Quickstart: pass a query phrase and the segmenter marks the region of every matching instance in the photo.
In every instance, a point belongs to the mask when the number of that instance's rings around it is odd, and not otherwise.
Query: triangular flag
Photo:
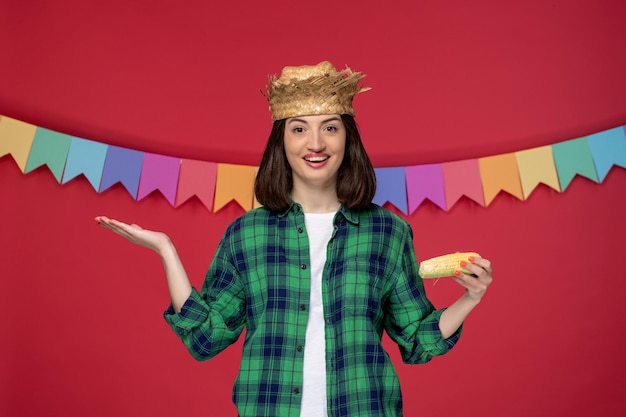
[[[71,136],[42,128],[37,128],[24,173],[27,173],[43,165],[47,165],[59,183],[61,182],[71,143]]]
[[[576,174],[581,175],[594,181],[599,182],[587,138],[584,137],[555,144],[552,145],[552,150],[562,192],[564,191],[573,179]]]
[[[440,164],[426,164],[406,167],[405,170],[409,214],[412,214],[425,199],[428,199],[442,209],[446,210],[442,165]]]
[[[95,190],[98,191],[108,145],[76,137],[72,137],[65,168],[63,175],[62,184],[66,183],[81,174],[87,178]]]
[[[143,152],[137,151],[115,146],[109,146],[103,170],[102,178],[99,190],[101,192],[107,189],[120,181],[133,198],[137,199],[138,188],[141,175],[144,155]]]
[[[0,119],[0,157],[10,154],[23,172],[25,171],[26,165],[31,147],[36,131],[37,127],[33,125],[5,116]]]
[[[471,159],[469,160],[455,161],[442,164],[446,205],[446,210],[449,210],[464,195],[484,207],[485,205],[478,161],[477,159]]]
[[[388,202],[392,204],[402,212],[407,214],[407,197],[405,175],[404,167],[394,167],[390,168],[379,168],[375,170],[377,185],[376,191],[373,202],[381,206]]]
[[[505,191],[521,200],[524,200],[523,192],[521,186],[516,158],[514,153],[505,154],[479,158],[479,166],[483,188],[486,207],[490,204],[500,191]]]
[[[555,166],[551,146],[544,146],[517,152],[515,154],[517,161],[520,180],[525,200],[527,199],[531,192],[541,183],[549,186],[557,191],[561,191]]]
[[[601,183],[613,165],[618,165],[626,169],[626,136],[624,128],[618,127],[594,134],[588,136],[588,141],[594,161],[599,180]]]
[[[142,168],[140,181],[137,196],[138,201],[154,191],[159,190],[172,206],[175,206],[175,200],[180,169],[181,159],[173,157],[149,153],[145,153]]]
[[[254,185],[255,177],[258,167],[227,164],[218,164],[214,208],[214,212],[216,212],[234,199],[246,212],[252,208],[254,196]]]
[[[178,206],[190,198],[195,195],[210,212],[213,208],[217,171],[217,164],[215,163],[187,159],[183,159],[181,163],[176,202],[176,206]]]

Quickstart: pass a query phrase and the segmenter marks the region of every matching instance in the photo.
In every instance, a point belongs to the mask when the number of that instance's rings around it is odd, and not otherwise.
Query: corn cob
[[[475,252],[457,252],[455,253],[443,255],[422,261],[419,267],[419,273],[422,278],[435,278],[453,276],[455,270],[459,270],[464,273],[468,274],[472,274],[472,272],[460,266],[460,262],[464,261],[468,262],[469,257],[479,257],[480,255]]]

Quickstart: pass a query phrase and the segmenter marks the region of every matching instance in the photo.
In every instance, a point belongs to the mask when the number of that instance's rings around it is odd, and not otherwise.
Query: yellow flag
[[[0,120],[0,157],[10,153],[24,174],[37,126],[30,124],[4,116]]]
[[[561,191],[553,156],[552,147],[549,145],[527,150],[515,152],[517,161],[522,189],[524,195],[524,199],[527,199],[531,192],[541,183],[549,186],[557,191]]]

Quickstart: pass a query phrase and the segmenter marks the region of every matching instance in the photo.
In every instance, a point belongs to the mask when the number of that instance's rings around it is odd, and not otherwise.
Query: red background
[[[626,3],[619,1],[325,1],[310,2],[98,1],[1,1],[0,6],[0,114],[75,136],[148,152],[223,163],[257,165],[270,129],[270,115],[259,89],[285,65],[312,64],[324,60],[365,72],[370,91],[356,98],[357,120],[375,167],[444,162],[511,152],[567,140],[626,124]],[[0,272],[5,326],[0,344],[0,416],[103,416],[236,415],[229,394],[238,366],[240,342],[210,362],[195,363],[160,316],[169,301],[158,257],[94,226],[93,216],[104,214],[171,234],[194,285],[199,286],[224,227],[244,211],[234,203],[212,214],[195,198],[174,209],[157,191],[137,203],[120,184],[98,194],[83,176],[60,186],[45,166],[25,175],[10,156],[0,157]],[[613,168],[601,185],[578,176],[562,194],[541,184],[524,202],[502,192],[486,209],[465,198],[446,213],[428,201],[406,218],[414,228],[419,259],[457,250],[476,250],[493,261],[495,281],[480,307],[467,319],[464,337],[451,353],[422,366],[402,365],[396,347],[385,341],[401,375],[407,416],[565,416],[616,415],[626,412],[622,312],[625,281],[622,265],[625,237],[626,169]],[[461,295],[460,287],[446,279],[425,286],[433,301],[442,308]]]

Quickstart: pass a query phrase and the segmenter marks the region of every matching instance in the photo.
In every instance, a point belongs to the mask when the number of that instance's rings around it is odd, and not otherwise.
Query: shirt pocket
[[[358,258],[346,263],[345,270],[338,281],[341,287],[339,290],[342,295],[344,307],[347,315],[366,318],[377,322],[381,320],[383,311],[382,309],[384,294],[383,289],[384,275],[378,261]]]

